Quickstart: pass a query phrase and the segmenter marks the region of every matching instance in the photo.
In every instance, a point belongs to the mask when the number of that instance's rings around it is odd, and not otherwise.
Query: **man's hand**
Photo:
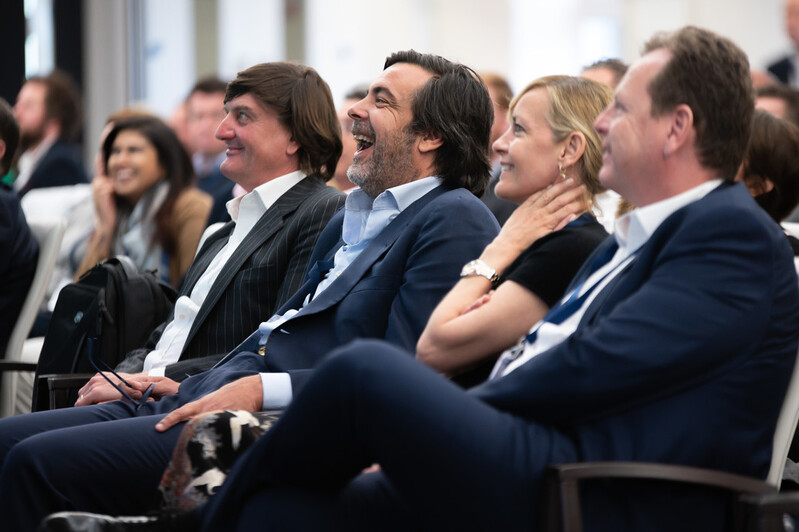
[[[161,420],[155,427],[157,431],[164,432],[176,424],[187,420],[199,414],[219,410],[245,410],[251,412],[260,411],[263,403],[263,391],[260,375],[251,375],[227,384],[219,389],[173,411]]]
[[[107,381],[100,373],[96,373],[79,391],[79,397],[74,406],[82,406],[96,404],[109,401],[121,399],[121,394],[114,388]],[[111,373],[107,371],[106,376],[122,388],[126,388],[126,390],[133,398],[138,399],[141,394],[138,390],[127,388]],[[137,374],[119,373],[120,376],[129,382],[137,377],[144,376],[144,373]]]
[[[105,374],[134,399],[139,399],[151,383],[155,385],[150,397],[154,399],[174,394],[178,392],[179,383],[165,377],[151,377],[144,373],[131,374],[123,373],[118,374],[131,384],[131,388],[126,386],[109,372]],[[82,406],[103,403],[122,399],[121,395],[103,376],[98,373],[90,379],[86,385],[79,390],[79,397],[74,406]]]

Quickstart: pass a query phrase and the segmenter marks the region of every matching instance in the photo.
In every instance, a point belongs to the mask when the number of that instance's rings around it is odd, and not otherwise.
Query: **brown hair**
[[[227,83],[216,76],[208,76],[198,80],[192,88],[187,96],[186,101],[192,97],[195,93],[211,94],[220,93],[225,93],[227,88]]]
[[[80,93],[75,82],[67,73],[60,70],[54,70],[46,76],[34,76],[28,79],[27,84],[32,82],[44,84],[46,88],[45,102],[45,118],[56,120],[60,126],[60,138],[64,140],[72,140],[80,131],[82,120],[82,107]]]
[[[799,91],[786,85],[779,84],[777,85],[770,85],[761,87],[756,90],[756,97],[764,97],[773,98],[781,100],[785,103],[786,115],[784,118],[799,126]]]
[[[602,139],[593,125],[597,117],[611,101],[613,93],[609,87],[585,78],[566,76],[547,76],[536,80],[531,83],[514,98],[510,105],[511,113],[523,95],[534,89],[542,88],[546,90],[550,101],[545,117],[553,133],[556,142],[560,142],[573,132],[580,132],[585,139],[585,149],[578,166],[580,177],[592,197],[604,190],[597,177],[602,164]]]
[[[691,109],[697,138],[696,143],[697,156],[702,166],[719,171],[720,177],[730,180],[734,178],[745,153],[751,129],[751,124],[754,107],[754,95],[747,55],[730,40],[708,31],[690,25],[672,33],[658,33],[645,44],[644,54],[659,49],[664,49],[671,53],[671,59],[649,83],[648,90],[652,100],[652,116],[658,116],[673,109],[678,105],[685,104]]]
[[[499,108],[505,111],[509,109],[510,103],[513,98],[513,92],[507,80],[498,74],[492,73],[482,73],[481,76],[485,85],[494,91],[495,97],[495,102]]]
[[[787,121],[778,118],[764,111],[757,110],[754,115],[750,143],[741,170],[742,180],[748,184],[757,181],[763,182],[767,180],[773,184],[772,190],[756,196],[755,200],[775,221],[779,222],[790,214],[799,202],[799,127]]]
[[[615,58],[603,58],[587,66],[582,69],[583,72],[594,69],[604,69],[610,71],[613,75],[613,80],[614,84],[613,87],[617,86],[628,69],[628,65],[619,59]]]
[[[225,96],[225,103],[241,95],[250,94],[257,100],[277,114],[278,121],[291,133],[292,139],[299,144],[299,166],[305,173],[318,175],[327,181],[332,177],[342,152],[341,129],[328,85],[313,68],[289,62],[274,62],[255,65],[238,73],[237,77],[228,84]]]

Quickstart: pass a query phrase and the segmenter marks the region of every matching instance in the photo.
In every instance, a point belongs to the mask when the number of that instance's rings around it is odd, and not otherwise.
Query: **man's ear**
[[[576,164],[582,156],[585,150],[586,141],[584,135],[580,132],[573,130],[563,142],[560,154],[558,161],[564,169]]]
[[[668,156],[677,152],[693,135],[694,130],[693,113],[690,107],[685,104],[678,105],[669,115],[670,117],[666,134],[666,142],[664,148],[664,155]]]
[[[293,139],[295,138],[291,138],[288,144],[286,149],[286,153],[288,156],[292,156],[296,154],[300,147],[299,143],[298,143]]]
[[[4,140],[0,139],[0,160],[2,160],[6,150],[6,144]]]
[[[439,132],[429,132],[420,136],[418,140],[418,148],[421,153],[426,153],[434,151],[443,145],[443,138]]]

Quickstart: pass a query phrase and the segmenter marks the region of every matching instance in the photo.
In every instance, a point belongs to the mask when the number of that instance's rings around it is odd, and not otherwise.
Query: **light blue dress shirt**
[[[352,192],[346,199],[342,230],[342,238],[345,244],[335,253],[333,266],[318,285],[312,297],[309,295],[304,302],[303,307],[330,286],[341,274],[380,233],[407,207],[441,184],[442,180],[436,176],[431,176],[388,189],[373,199],[359,189]],[[288,373],[260,373],[263,389],[263,410],[285,409],[293,397],[291,383]],[[296,315],[301,309],[290,309],[281,315],[275,315],[258,327],[261,337],[260,345],[265,346],[271,332]]]

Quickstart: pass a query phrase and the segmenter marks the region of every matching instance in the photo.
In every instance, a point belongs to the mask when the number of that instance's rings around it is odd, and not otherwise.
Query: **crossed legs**
[[[283,417],[238,461],[220,492],[201,509],[202,530],[223,530],[235,523],[240,531],[257,527],[286,530],[307,528],[308,523],[325,523],[349,530],[385,529],[398,523],[415,529],[422,525],[431,529],[492,529],[511,530],[531,527],[537,518],[535,509],[542,470],[553,461],[553,449],[559,450],[558,460],[574,459],[574,451],[566,439],[554,431],[519,419],[489,407],[391,345],[376,341],[360,341],[349,345],[332,354],[297,395]],[[374,461],[381,465],[382,473],[358,475]]]

